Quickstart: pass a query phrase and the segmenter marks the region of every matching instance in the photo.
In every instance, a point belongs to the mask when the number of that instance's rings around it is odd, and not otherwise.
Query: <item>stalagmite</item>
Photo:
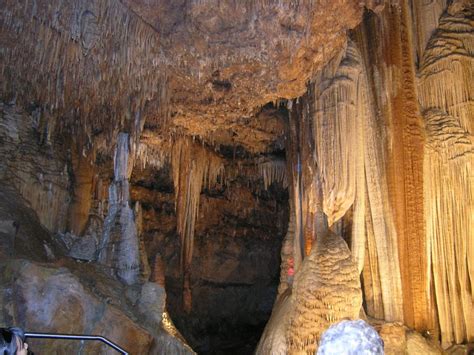
[[[294,264],[293,239],[295,235],[295,215],[290,210],[290,219],[288,225],[288,229],[282,244],[281,255],[280,278],[280,282],[278,288],[278,296],[282,295],[287,289],[292,287],[294,274]]]
[[[314,354],[321,334],[332,324],[344,319],[357,319],[362,305],[362,296],[360,288],[359,274],[356,265],[352,259],[350,251],[341,237],[331,233],[319,236],[309,256],[305,258],[295,278],[294,285],[281,294],[276,303],[270,320],[263,334],[257,349],[257,354]]]
[[[114,179],[109,188],[109,205],[108,214],[104,224],[104,232],[100,247],[98,261],[111,269],[112,273],[122,281],[129,285],[138,282],[140,271],[140,261],[139,242],[135,220],[134,212],[129,205],[129,179],[131,172],[131,166],[134,164],[129,163],[129,135],[125,133],[119,133],[117,140],[117,145],[114,158]]]
[[[474,118],[474,35],[472,29],[472,22],[474,18],[474,3],[458,1],[453,3],[441,19],[438,29],[429,42],[420,64],[419,81],[420,103],[423,109],[427,137],[424,170],[425,183],[424,188],[426,223],[431,281],[434,298],[431,303],[436,304],[442,341],[444,345],[474,340],[474,298],[472,285],[474,285],[474,190],[473,175],[474,151],[473,126]]]
[[[332,324],[346,318],[353,319],[358,318],[362,303],[362,297],[358,271],[347,246],[340,236],[328,234],[317,239],[317,243],[309,256],[305,259],[300,272],[296,274],[294,284],[292,296],[293,306],[289,318],[289,325],[287,333],[288,354],[300,353],[314,354],[320,337],[323,331]]]

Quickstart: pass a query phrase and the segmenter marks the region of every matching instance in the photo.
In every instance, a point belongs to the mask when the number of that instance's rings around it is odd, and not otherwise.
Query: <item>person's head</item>
[[[0,355],[26,355],[28,352],[28,345],[25,341],[25,336],[23,330],[19,328],[12,327],[8,328],[0,328]]]
[[[363,320],[357,320],[353,321],[349,320],[345,320],[338,323],[334,324],[324,332],[320,340],[319,346],[317,350],[317,355],[344,355],[367,354],[380,355],[384,353],[384,346],[383,341],[374,328],[373,328]]]

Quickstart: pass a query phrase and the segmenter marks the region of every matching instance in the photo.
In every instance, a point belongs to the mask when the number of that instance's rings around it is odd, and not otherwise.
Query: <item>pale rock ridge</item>
[[[428,2],[418,1],[412,1],[413,11],[413,16],[415,29],[414,34],[415,32],[416,50],[414,51],[417,55],[419,59],[422,57],[429,40],[438,27],[440,18],[444,11],[446,10],[448,1],[446,0],[436,0]]]

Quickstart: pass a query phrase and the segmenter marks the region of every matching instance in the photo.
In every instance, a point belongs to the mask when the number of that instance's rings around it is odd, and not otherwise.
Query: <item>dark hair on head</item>
[[[15,355],[18,349],[17,344],[17,338],[22,346],[25,341],[25,337],[24,332],[21,328],[11,327],[9,328],[0,328],[0,355]]]

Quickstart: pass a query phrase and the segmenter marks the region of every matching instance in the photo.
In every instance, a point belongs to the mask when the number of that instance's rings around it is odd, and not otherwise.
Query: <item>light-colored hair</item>
[[[0,328],[0,355],[16,355],[18,348],[18,343],[22,346],[25,341],[25,336],[23,330],[19,328],[15,327],[8,328]]]
[[[331,326],[322,335],[317,353],[319,355],[348,355],[365,354],[384,355],[384,346],[383,341],[374,328],[373,328],[363,320],[357,320],[355,321],[345,320]]]

